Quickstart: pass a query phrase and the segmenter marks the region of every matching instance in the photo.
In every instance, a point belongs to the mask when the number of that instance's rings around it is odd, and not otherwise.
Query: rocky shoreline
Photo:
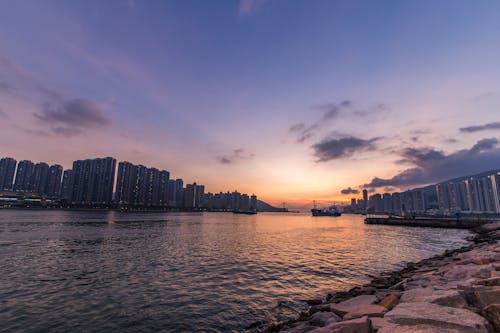
[[[308,311],[301,313],[296,319],[263,327],[251,327],[246,332],[271,333],[277,332],[288,333],[401,333],[405,332],[446,333],[464,332],[477,333],[500,332],[500,222],[493,222],[474,229],[475,234],[470,245],[457,249],[414,263],[409,263],[401,270],[383,273],[376,277],[368,284],[355,287],[348,291],[330,293],[323,299],[309,300],[310,307]]]

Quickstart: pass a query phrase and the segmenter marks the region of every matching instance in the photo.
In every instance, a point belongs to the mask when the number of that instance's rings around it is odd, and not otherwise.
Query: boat
[[[240,210],[233,210],[233,213],[236,214],[240,214],[253,215],[257,214],[257,211],[255,210],[244,211]]]
[[[336,217],[341,216],[341,214],[334,205],[324,209],[320,209],[316,207],[316,203],[314,200],[314,207],[315,208],[311,209],[312,216],[327,216]]]

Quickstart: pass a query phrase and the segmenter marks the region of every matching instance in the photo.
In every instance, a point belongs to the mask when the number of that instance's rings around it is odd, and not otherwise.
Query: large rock
[[[461,281],[472,278],[479,278],[483,279],[491,277],[491,271],[494,270],[492,265],[484,265],[468,264],[466,265],[456,265],[452,267],[443,274],[443,279],[450,281]]]
[[[399,301],[398,297],[393,294],[390,294],[380,301],[378,305],[382,306],[389,310],[390,310],[396,306],[399,302]]]
[[[317,326],[321,327],[326,326],[332,323],[338,322],[342,320],[339,316],[332,312],[317,312],[312,315],[310,320],[309,321],[310,325]]]
[[[355,319],[339,322],[331,324],[325,327],[316,329],[309,332],[314,333],[372,333],[372,327],[370,319],[367,317],[363,317]]]
[[[407,303],[401,303],[391,311],[384,316],[389,322],[404,326],[434,326],[443,329],[455,329],[461,332],[476,333],[488,333],[486,328],[487,322],[484,318],[471,311],[463,309],[448,307],[426,302],[409,302]]]
[[[462,307],[466,305],[465,298],[456,290],[434,290],[431,288],[417,288],[405,292],[401,297],[401,302],[428,302],[444,306],[458,307]]]
[[[344,320],[348,320],[357,318],[365,316],[372,317],[383,317],[384,315],[388,310],[384,307],[379,305],[371,304],[369,305],[362,306],[351,311],[346,314],[343,318]]]
[[[295,324],[291,327],[280,330],[281,333],[304,333],[309,332],[317,328],[306,323],[300,322]]]
[[[491,278],[478,280],[475,284],[479,285],[490,286],[500,286],[500,276],[492,276]],[[495,273],[497,273],[496,270]]]
[[[425,325],[410,325],[412,326],[404,325],[400,325],[389,322],[386,318],[371,318],[372,325],[374,330],[379,333],[460,333],[464,331],[457,329],[449,329],[437,326]]]
[[[483,309],[489,305],[499,303],[500,297],[500,287],[495,286],[493,287],[478,287],[469,289],[464,292],[467,300],[471,303],[478,307],[479,309]]]
[[[483,309],[482,314],[487,318],[494,328],[496,332],[500,332],[500,304],[491,304]]]
[[[339,303],[335,303],[330,305],[330,311],[334,312],[340,316],[344,316],[345,314],[363,306],[368,305],[375,303],[377,299],[375,295],[361,295]]]

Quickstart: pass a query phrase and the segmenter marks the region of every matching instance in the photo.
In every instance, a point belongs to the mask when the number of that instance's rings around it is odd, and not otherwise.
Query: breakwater
[[[369,217],[365,218],[365,224],[389,225],[394,226],[421,227],[447,228],[464,229],[471,229],[476,228],[488,223],[488,221],[473,219],[442,218],[428,218],[424,217],[416,218],[407,218],[385,217]]]
[[[323,299],[309,300],[311,306],[308,311],[302,313],[294,320],[278,323],[262,328],[249,328],[250,332],[315,333],[374,333],[423,332],[428,333],[459,332],[484,333],[500,331],[500,221],[483,225],[473,230],[476,234],[473,239],[473,244],[454,250],[449,250],[442,254],[416,263],[409,263],[402,269],[398,271],[382,273],[367,284],[355,287],[350,290],[330,293]]]

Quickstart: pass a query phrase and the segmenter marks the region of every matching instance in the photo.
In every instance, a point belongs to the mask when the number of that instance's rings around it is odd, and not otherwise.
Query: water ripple
[[[332,290],[340,290],[367,281],[367,275],[396,268],[403,261],[415,261],[464,244],[468,231],[441,229],[422,229],[364,225],[360,216],[343,216],[339,218],[315,218],[300,214],[259,214],[255,216],[241,216],[232,214],[140,213],[57,211],[20,211],[0,210],[0,316],[0,332],[64,332],[73,331],[96,332],[229,332],[243,329],[252,323],[288,318],[306,307],[305,300],[320,297]]]

